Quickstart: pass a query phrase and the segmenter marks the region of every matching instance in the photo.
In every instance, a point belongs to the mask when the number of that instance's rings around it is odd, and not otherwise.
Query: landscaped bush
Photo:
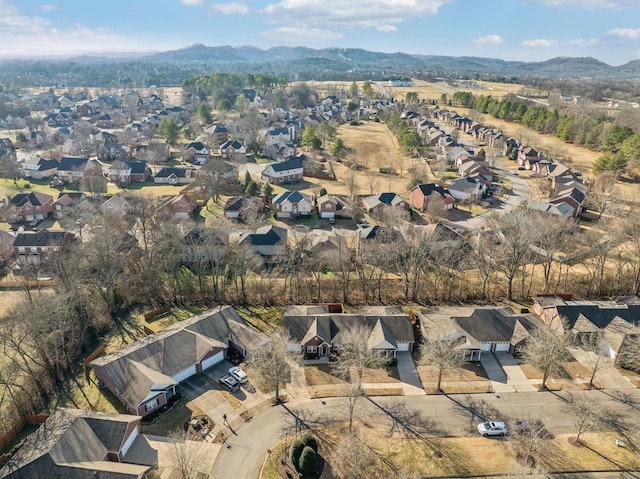
[[[385,174],[392,175],[396,175],[397,173],[397,171],[393,168],[384,167],[380,167],[379,170],[380,173]]]
[[[302,451],[300,458],[298,470],[303,476],[312,475],[317,471],[318,467],[318,461],[316,452],[310,447],[306,446]]]
[[[318,449],[318,443],[315,437],[310,434],[306,434],[302,436],[301,440],[305,447],[311,447],[317,455]]]
[[[305,447],[305,445],[301,439],[297,439],[290,445],[289,457],[291,461],[297,469],[303,451]]]

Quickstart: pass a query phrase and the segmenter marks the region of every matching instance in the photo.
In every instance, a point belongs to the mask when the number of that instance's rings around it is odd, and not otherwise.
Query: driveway
[[[480,358],[480,361],[493,385],[495,394],[496,393],[514,392],[514,388],[508,385],[507,376],[493,353],[487,351],[483,351]]]
[[[537,390],[531,383],[531,382],[525,375],[513,355],[507,352],[496,352],[495,356],[507,377],[507,384],[513,388],[517,392],[533,392]]]
[[[596,373],[595,381],[600,382],[604,389],[636,389],[616,368],[610,358],[605,357],[600,359],[601,362]],[[593,370],[593,366],[597,361],[597,356],[593,353],[587,352],[577,347],[573,347],[568,349],[576,360],[591,371]],[[591,377],[581,378],[581,382],[588,383]]]
[[[425,395],[424,387],[421,382],[412,356],[410,352],[401,351],[397,353],[397,367],[400,380],[404,383],[403,387],[404,395]]]
[[[210,383],[204,378],[200,375],[195,375],[190,378],[180,383],[179,389],[183,396],[190,400],[193,400],[211,389]]]

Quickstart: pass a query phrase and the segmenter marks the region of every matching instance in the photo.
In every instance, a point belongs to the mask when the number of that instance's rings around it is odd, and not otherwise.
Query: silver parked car
[[[492,421],[481,423],[477,426],[477,431],[485,437],[490,436],[505,436],[507,433],[507,428],[504,422]]]
[[[218,379],[220,380],[217,380],[226,388],[230,391],[233,392],[238,390],[239,388],[239,383],[232,375],[228,374]]]
[[[230,375],[240,383],[243,384],[247,382],[248,381],[248,377],[246,373],[240,368],[236,366],[232,366],[228,371]]]

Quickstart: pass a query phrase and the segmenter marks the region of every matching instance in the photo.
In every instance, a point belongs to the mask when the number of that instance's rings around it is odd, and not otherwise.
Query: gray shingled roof
[[[393,345],[399,342],[415,342],[413,328],[409,316],[395,310],[386,311],[380,310],[371,312],[380,314],[365,314],[369,311],[363,310],[360,314],[328,313],[324,308],[307,309],[299,307],[287,307],[284,316],[284,326],[295,340],[301,343],[308,339],[317,335],[329,344],[334,343],[340,344],[342,335],[359,325],[364,325],[372,330],[371,344],[379,344],[383,339]]]
[[[91,364],[103,367],[110,376],[126,401],[135,408],[157,395],[157,391],[162,391],[178,383],[171,377],[201,361],[212,347],[227,348],[229,339],[250,352],[265,338],[262,334],[255,331],[242,319],[232,307],[225,306],[212,309],[174,325],[131,344],[120,350],[94,360]]]
[[[515,315],[511,309],[506,308],[481,308],[475,309],[469,317],[453,317],[452,319],[459,329],[466,334],[479,342],[507,342],[515,344],[523,339],[535,329],[539,324],[538,320],[532,315]]]
[[[30,436],[26,443],[7,463],[0,471],[0,477],[10,479],[42,478],[95,479],[94,471],[98,471],[100,479],[129,479],[141,477],[149,468],[148,466],[105,461],[109,452],[118,453],[124,443],[126,429],[132,424],[140,419],[136,416],[104,413],[61,408],[56,410],[34,434]]]

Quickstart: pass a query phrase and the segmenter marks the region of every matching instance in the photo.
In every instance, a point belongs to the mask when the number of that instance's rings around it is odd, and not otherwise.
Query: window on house
[[[307,352],[310,353],[316,353],[317,351],[317,346],[307,346]]]

